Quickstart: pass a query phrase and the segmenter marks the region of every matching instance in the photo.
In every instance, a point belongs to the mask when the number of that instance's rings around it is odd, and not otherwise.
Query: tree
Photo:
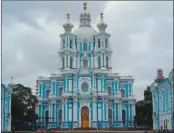
[[[148,126],[152,127],[152,93],[150,89],[150,86],[147,86],[145,91],[144,89],[144,99],[136,102],[136,116],[137,122],[140,126],[149,124]]]
[[[150,89],[150,86],[147,86],[146,90],[144,92],[144,101],[147,102],[152,102],[152,93]]]
[[[27,87],[26,87],[20,84],[13,85],[13,89],[11,106],[12,122],[12,127],[17,127],[19,129],[23,129],[23,124],[26,121],[33,123],[33,119],[35,115],[35,106],[37,102],[37,98],[32,93],[31,88]]]

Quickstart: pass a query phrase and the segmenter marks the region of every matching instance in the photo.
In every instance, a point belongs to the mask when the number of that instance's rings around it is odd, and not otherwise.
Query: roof
[[[87,40],[89,42],[93,42],[94,40],[94,35],[98,34],[97,33],[92,27],[87,26],[83,26],[79,28],[73,33],[73,34],[77,36],[77,41],[84,42],[82,41]]]

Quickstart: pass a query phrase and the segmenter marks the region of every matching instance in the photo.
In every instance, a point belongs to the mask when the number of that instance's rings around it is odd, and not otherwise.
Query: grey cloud
[[[4,82],[8,81],[10,76],[13,75],[16,79],[18,81],[33,88],[35,87],[35,81],[38,75],[46,76],[53,72],[58,71],[59,64],[59,58],[57,52],[59,48],[60,41],[59,34],[63,33],[64,30],[62,25],[66,20],[66,13],[69,7],[70,8],[71,14],[71,21],[75,26],[74,31],[78,26],[79,15],[82,10],[82,2],[30,2],[11,2],[3,2],[2,13],[3,24],[2,35],[2,78]],[[118,2],[113,2],[112,7],[104,12],[104,20],[108,25],[107,32],[111,34],[111,46],[113,50],[112,66],[114,72],[118,72],[122,75],[131,75],[135,78],[134,91],[138,99],[142,98],[145,87],[153,81],[156,75],[156,68],[164,68],[165,76],[168,76],[168,72],[172,69],[173,61],[172,57],[173,55],[172,47],[173,37],[173,27],[172,2],[125,2],[121,5],[113,4]],[[96,24],[99,20],[99,14],[103,7],[107,8],[109,2],[88,2],[88,9],[92,16],[92,23],[97,30]]]

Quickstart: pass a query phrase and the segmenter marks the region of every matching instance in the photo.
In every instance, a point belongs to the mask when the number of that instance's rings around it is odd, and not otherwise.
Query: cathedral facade
[[[63,26],[65,32],[60,35],[61,40],[59,52],[58,53],[61,59],[60,72],[52,74],[48,77],[39,76],[37,80],[37,89],[38,103],[36,108],[36,112],[39,116],[37,122],[50,128],[98,128],[121,127],[132,127],[134,126],[133,122],[135,114],[135,98],[133,92],[133,85],[134,79],[130,76],[121,76],[117,73],[112,73],[111,60],[112,53],[110,39],[110,34],[106,33],[107,24],[103,21],[103,13],[100,14],[100,21],[97,26],[99,30],[97,33],[91,26],[91,16],[87,9],[87,3],[84,2],[83,12],[80,15],[80,23],[79,27],[76,31],[72,32],[73,25],[70,21],[70,13],[67,13],[67,22]]]
[[[174,96],[173,79],[173,68],[172,70],[167,78],[164,78],[162,69],[159,69],[157,72],[157,77],[154,83],[152,83],[151,87],[153,103],[153,129],[157,131],[162,130],[160,129],[174,130]]]

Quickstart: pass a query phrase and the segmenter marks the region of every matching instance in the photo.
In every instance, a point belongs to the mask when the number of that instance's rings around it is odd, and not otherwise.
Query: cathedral
[[[70,13],[67,13],[67,22],[63,26],[65,32],[60,35],[61,40],[58,54],[61,60],[60,69],[57,73],[53,73],[48,77],[39,76],[37,80],[36,90],[38,99],[38,103],[36,107],[36,114],[38,115],[37,124],[45,126],[48,128],[74,129],[83,128],[95,129],[108,128],[126,128],[135,126],[133,124],[135,113],[135,97],[133,93],[133,86],[134,80],[132,76],[120,76],[119,73],[112,73],[111,61],[112,53],[110,39],[111,35],[106,32],[107,25],[104,21],[104,14],[100,12],[100,21],[97,25],[98,31],[94,30],[91,25],[91,15],[87,9],[87,2],[83,2],[83,10],[79,17],[80,24],[78,29],[72,32],[74,26],[70,20]]]

